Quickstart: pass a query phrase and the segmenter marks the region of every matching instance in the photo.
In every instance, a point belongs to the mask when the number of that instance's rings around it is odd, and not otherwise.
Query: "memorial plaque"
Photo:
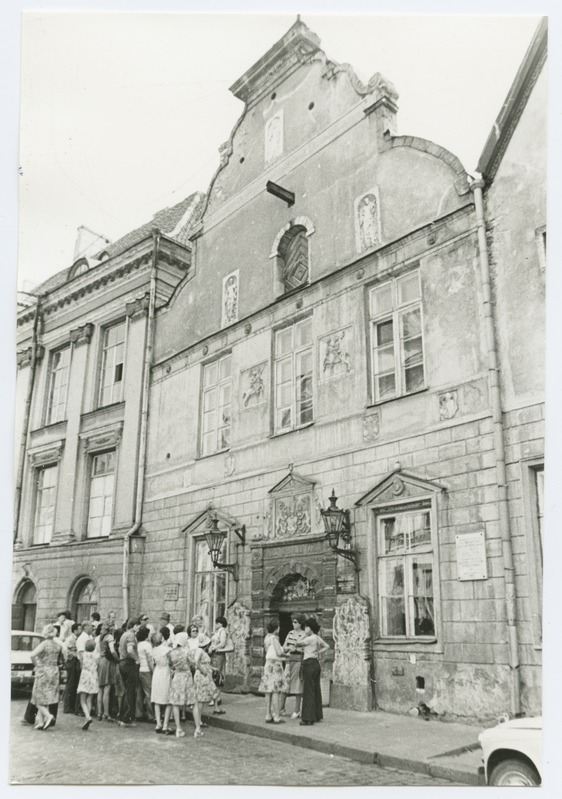
[[[177,600],[178,598],[179,588],[178,584],[170,584],[165,587],[165,600]]]
[[[472,533],[456,534],[456,541],[457,571],[457,578],[459,581],[488,579],[485,540],[485,533],[482,531]]]

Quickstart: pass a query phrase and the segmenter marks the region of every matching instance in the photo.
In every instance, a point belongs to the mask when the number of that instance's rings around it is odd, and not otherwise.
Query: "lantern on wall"
[[[233,576],[234,580],[238,581],[238,563],[221,563],[220,560],[222,550],[228,535],[228,530],[219,528],[217,514],[210,516],[210,527],[204,534],[212,564],[214,568],[230,572]],[[245,545],[245,524],[238,528],[234,528],[234,531],[240,540],[243,546]]]
[[[321,513],[325,529],[326,537],[331,548],[334,552],[344,558],[353,562],[356,571],[360,571],[357,564],[357,552],[351,548],[351,530],[349,514],[349,510],[343,510],[337,507],[337,497],[333,488],[329,499],[330,505],[326,510],[321,509]]]

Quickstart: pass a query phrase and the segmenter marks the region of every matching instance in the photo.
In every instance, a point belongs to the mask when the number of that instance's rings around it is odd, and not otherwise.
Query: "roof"
[[[477,171],[490,181],[494,179],[506,149],[516,128],[517,124],[546,59],[547,49],[547,36],[548,20],[544,16],[540,22],[491,131],[485,144],[477,166]]]
[[[131,231],[112,243],[105,246],[98,254],[98,258],[102,255],[112,258],[124,252],[134,245],[146,238],[156,229],[185,246],[189,246],[189,237],[199,219],[205,195],[200,192],[195,192],[174,206],[158,211],[150,221]],[[71,275],[72,265],[52,276],[35,288],[34,294],[43,295],[51,292],[65,284]]]

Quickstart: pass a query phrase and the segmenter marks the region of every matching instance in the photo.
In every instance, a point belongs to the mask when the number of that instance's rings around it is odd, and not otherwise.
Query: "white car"
[[[542,716],[532,718],[520,718],[506,721],[481,733],[479,739],[483,752],[484,766],[478,771],[484,775],[486,784],[494,786],[537,786],[541,784],[542,776]]]
[[[23,631],[13,630],[11,633],[11,685],[12,689],[31,689],[33,682],[33,664],[30,657],[31,653],[44,639],[43,635],[29,631]]]

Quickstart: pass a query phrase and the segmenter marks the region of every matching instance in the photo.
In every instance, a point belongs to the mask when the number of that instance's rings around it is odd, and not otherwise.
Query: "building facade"
[[[81,312],[81,323],[93,323],[89,365],[72,367],[81,403],[62,425],[41,422],[51,367],[38,367],[45,387],[33,405],[25,468],[29,497],[20,527],[37,536],[43,520],[39,473],[70,455],[63,468],[75,483],[60,490],[51,542],[32,547],[24,531],[16,543],[15,605],[31,579],[56,574],[51,595],[86,574],[107,603],[127,611],[143,607],[154,617],[164,608],[180,623],[202,613],[210,629],[216,616],[226,614],[236,651],[228,657],[227,689],[257,691],[263,663],[263,638],[268,620],[279,617],[283,637],[295,612],[317,616],[331,649],[323,663],[324,693],[332,706],[408,712],[422,701],[442,717],[483,718],[501,714],[535,713],[540,707],[543,409],[545,170],[545,25],[540,26],[512,89],[508,108],[482,156],[484,181],[472,181],[457,158],[434,142],[397,134],[397,89],[378,72],[364,86],[350,68],[327,58],[315,34],[299,21],[230,89],[245,104],[191,231],[185,262],[154,309],[153,332],[146,416],[142,412],[142,346],[127,374],[138,374],[136,398],[110,418],[94,401],[110,307],[100,294],[99,321]],[[118,452],[123,509],[103,543],[88,541],[87,467],[98,451],[87,444],[99,428],[122,425],[120,448],[125,446],[126,407],[131,418],[130,460]],[[322,518],[334,491],[339,509],[348,510],[349,532],[336,551],[327,540]],[[226,538],[217,566],[213,565],[205,535],[214,525]],[[128,599],[119,604],[122,566],[129,562]],[[56,350],[62,344],[45,328],[44,347]],[[24,311],[27,340],[32,336],[32,313]],[[140,341],[150,316],[137,321]],[[130,472],[143,479],[140,493]]]

